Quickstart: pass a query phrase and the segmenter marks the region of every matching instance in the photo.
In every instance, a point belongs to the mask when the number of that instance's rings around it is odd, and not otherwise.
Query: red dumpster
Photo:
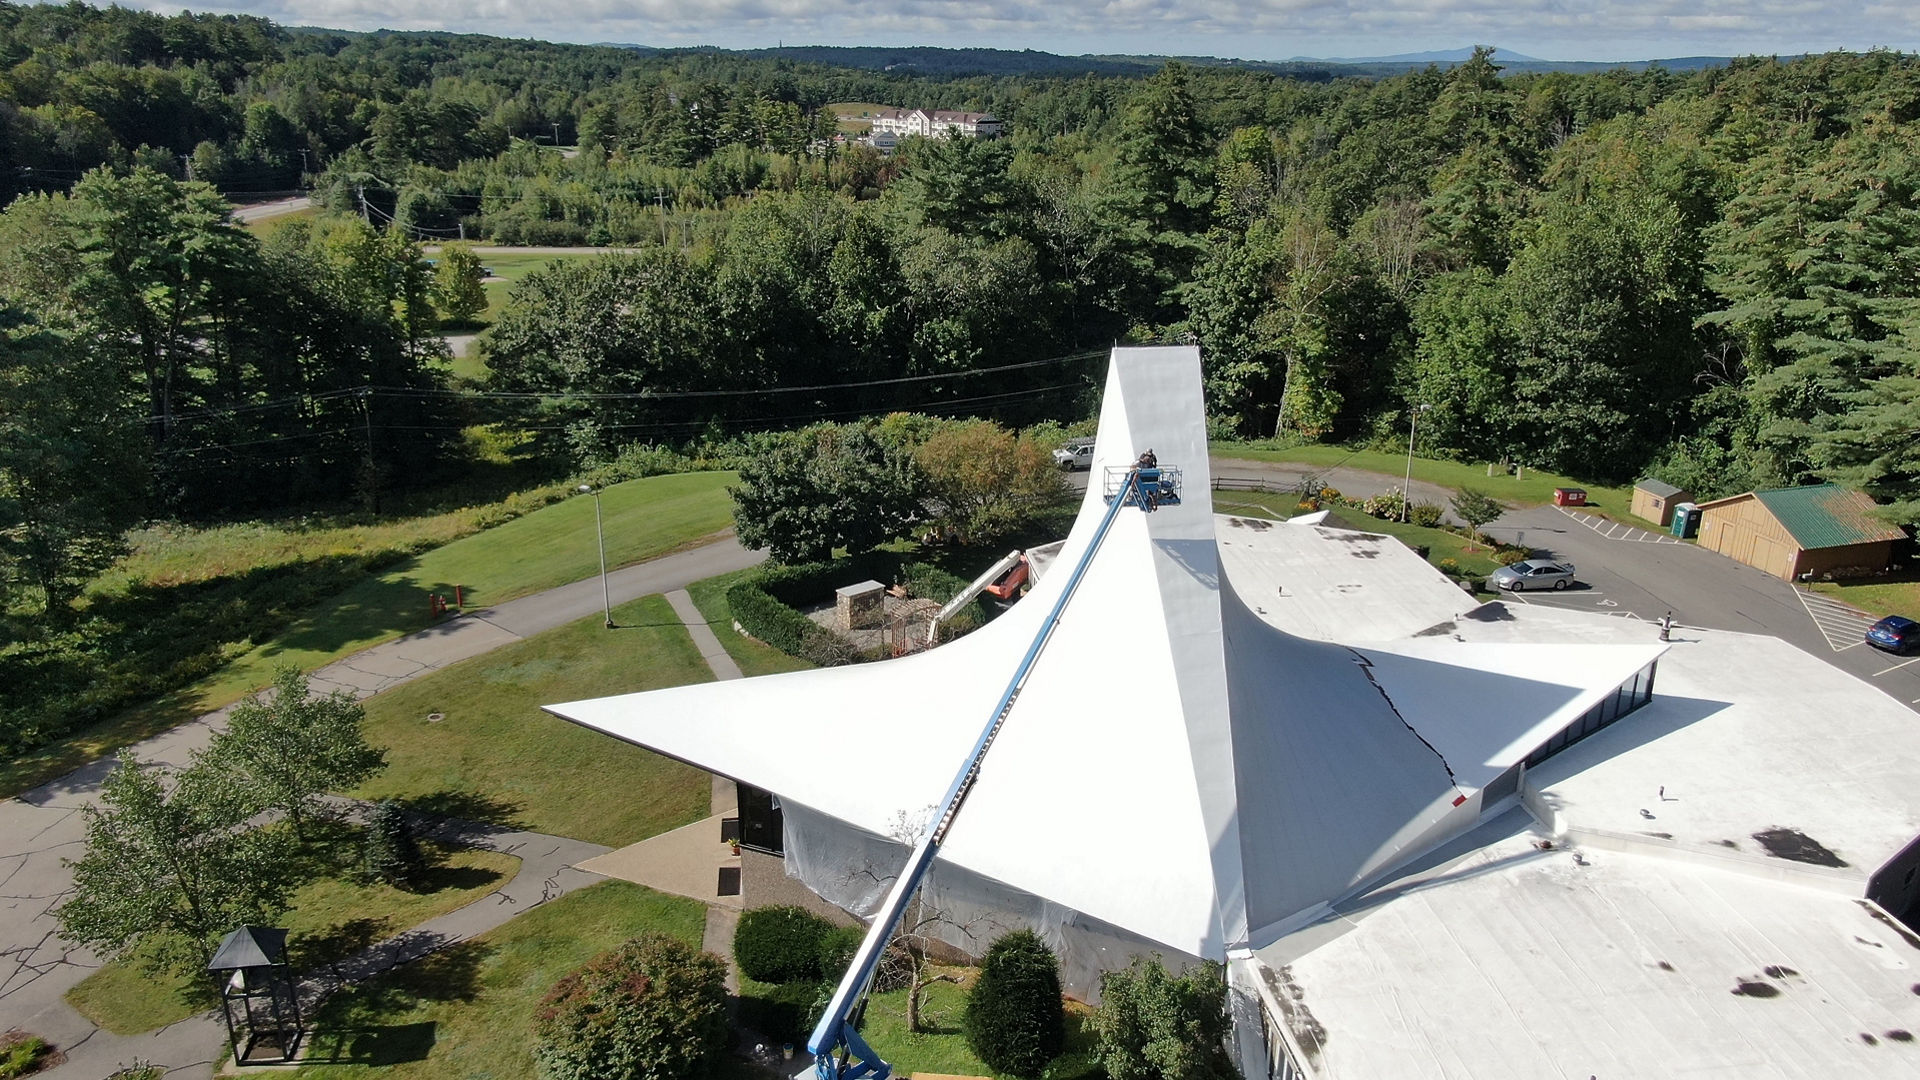
[[[1586,490],[1578,488],[1554,488],[1553,503],[1557,506],[1586,506]]]

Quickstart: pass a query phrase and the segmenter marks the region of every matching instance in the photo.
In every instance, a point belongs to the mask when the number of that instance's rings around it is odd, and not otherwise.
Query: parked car
[[[1094,444],[1091,440],[1083,442],[1070,442],[1052,452],[1053,460],[1060,469],[1070,471],[1090,469],[1093,458]]]
[[[1898,654],[1920,650],[1920,622],[1900,616],[1889,616],[1880,620],[1867,630],[1865,636],[1866,643],[1877,648]]]
[[[1488,578],[1491,587],[1517,592],[1550,588],[1558,590],[1566,588],[1574,582],[1575,567],[1570,563],[1558,563],[1539,560],[1525,560],[1496,570]]]

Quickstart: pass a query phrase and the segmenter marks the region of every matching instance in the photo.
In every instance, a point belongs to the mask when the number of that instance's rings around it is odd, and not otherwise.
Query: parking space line
[[[1656,533],[1622,522],[1616,522],[1598,516],[1576,512],[1559,506],[1562,513],[1606,539],[1627,542],[1667,544],[1679,544],[1680,540],[1674,537]]]
[[[1796,586],[1794,591],[1808,615],[1834,652],[1846,651],[1864,643],[1864,631],[1874,621],[1872,616],[1850,605]]]
[[[1872,677],[1877,677],[1909,666],[1920,662],[1920,655],[1913,658],[1890,666],[1878,672],[1874,673]]]

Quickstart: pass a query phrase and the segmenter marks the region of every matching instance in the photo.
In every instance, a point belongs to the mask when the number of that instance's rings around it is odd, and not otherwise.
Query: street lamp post
[[[600,496],[602,491],[589,484],[582,484],[577,489],[580,493],[594,495],[596,531],[600,564],[600,573],[603,589],[603,603],[606,629],[612,629],[616,627],[611,615],[610,590],[607,573],[603,523]]]
[[[1403,499],[1402,520],[1405,524],[1410,521],[1410,494],[1411,476],[1418,416],[1431,406],[1422,404],[1411,412],[1410,430],[1406,474],[1403,486]]]

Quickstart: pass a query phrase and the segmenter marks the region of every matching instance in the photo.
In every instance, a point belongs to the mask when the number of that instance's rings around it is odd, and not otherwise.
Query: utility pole
[[[662,236],[662,248],[667,247],[669,242],[666,214],[664,207],[664,195],[663,188],[656,186],[656,198],[660,216]]]
[[[557,122],[551,124],[553,132],[553,143],[557,149],[560,145],[560,129],[561,125]]]
[[[361,183],[356,183],[355,187],[356,195],[360,211],[363,218],[363,222],[370,224],[370,216],[368,204],[364,192],[364,185]]]
[[[302,159],[302,171],[303,175],[309,172],[309,165],[308,161],[309,151],[305,147],[296,149]]]
[[[1411,475],[1414,451],[1414,442],[1418,416],[1430,407],[1426,404],[1421,404],[1411,412],[1410,430],[1406,474],[1402,493],[1403,497],[1402,523],[1410,521],[1410,509],[1411,497],[1410,493]]]
[[[182,161],[186,181],[191,183],[194,179],[193,165],[190,154],[181,154],[180,157]]]

